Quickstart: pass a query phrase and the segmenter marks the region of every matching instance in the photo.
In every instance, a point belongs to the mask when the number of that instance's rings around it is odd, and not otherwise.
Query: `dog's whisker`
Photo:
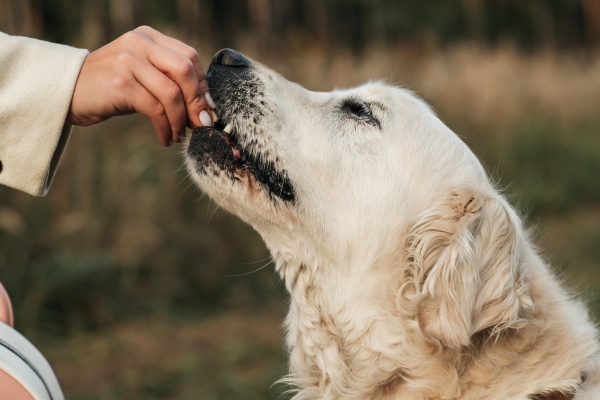
[[[244,273],[238,274],[231,274],[225,275],[228,277],[242,277],[251,275],[256,273],[262,270],[275,262],[273,260],[272,261],[271,259],[269,262],[258,268],[252,271]]]
[[[212,219],[216,214],[220,207],[218,204],[214,203],[212,198],[209,197],[209,202],[206,207],[206,211],[205,218],[207,227],[210,223]],[[209,213],[212,204],[214,208],[210,214]]]
[[[263,259],[251,262],[243,263],[241,264],[244,265],[251,265],[261,263],[266,261],[269,260],[273,261],[273,260],[272,256],[268,256]]]

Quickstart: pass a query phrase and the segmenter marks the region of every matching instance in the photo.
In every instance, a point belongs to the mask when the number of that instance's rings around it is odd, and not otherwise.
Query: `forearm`
[[[88,51],[27,38],[8,36],[0,32],[0,183],[38,196],[45,195],[50,185],[71,129],[65,122],[76,81]]]

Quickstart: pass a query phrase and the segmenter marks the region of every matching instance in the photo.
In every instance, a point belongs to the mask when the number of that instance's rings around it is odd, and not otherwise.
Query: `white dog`
[[[406,90],[375,82],[351,90],[313,93],[228,48],[217,53],[207,73],[211,102],[219,118],[215,125],[194,130],[187,149],[187,166],[200,187],[222,206],[253,226],[263,237],[291,296],[290,310],[285,324],[290,355],[290,375],[283,380],[297,388],[294,399],[392,399],[533,400],[600,399],[600,365],[596,330],[583,306],[561,288],[540,256],[535,252],[514,210],[491,185],[479,161],[462,141],[434,115],[425,103]]]

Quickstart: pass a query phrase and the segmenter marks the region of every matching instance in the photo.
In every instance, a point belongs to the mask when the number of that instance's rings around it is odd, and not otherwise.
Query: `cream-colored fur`
[[[381,83],[371,83],[352,89],[317,94],[290,82],[256,62],[245,64],[233,52],[227,62],[216,58],[207,76],[211,93],[222,121],[233,125],[233,142],[210,128],[193,133],[186,158],[190,172],[200,186],[223,207],[250,223],[263,237],[291,296],[290,309],[285,324],[290,355],[290,375],[283,380],[296,388],[294,399],[369,399],[412,400],[455,399],[470,400],[543,399],[542,394],[575,393],[575,400],[600,399],[600,379],[597,334],[584,306],[563,290],[529,240],[518,215],[490,182],[474,154],[415,96],[408,91]],[[222,136],[225,148],[203,144]]]

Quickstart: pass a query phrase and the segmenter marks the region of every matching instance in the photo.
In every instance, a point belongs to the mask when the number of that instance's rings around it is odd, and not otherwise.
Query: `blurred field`
[[[248,275],[235,276],[258,269],[270,261],[260,238],[251,229],[220,210],[192,186],[181,167],[180,149],[164,150],[156,142],[149,122],[131,116],[86,129],[76,129],[49,197],[38,199],[0,187],[0,260],[2,279],[14,297],[18,327],[40,346],[54,366],[70,399],[174,398],[193,399],[277,398],[277,387],[269,387],[286,370],[279,327],[286,309],[285,295],[270,266]],[[488,50],[467,46],[429,54],[412,54],[406,49],[374,49],[359,59],[347,53],[329,54],[314,52],[261,60],[313,90],[329,90],[379,78],[414,89],[429,101],[445,121],[470,144],[511,199],[530,221],[540,247],[567,282],[588,297],[594,310],[600,281],[600,184],[597,175],[600,170],[600,119],[595,110],[600,101],[600,58],[550,53],[524,55],[511,48]]]
[[[181,144],[165,150],[158,143],[149,121],[130,115],[92,127],[75,129],[49,196],[39,199],[0,186],[0,278],[13,297],[18,328],[37,344],[55,368],[68,399],[280,399],[283,388],[272,384],[286,371],[281,324],[288,304],[282,284],[275,278],[267,251],[257,233],[215,206],[193,186],[182,169]],[[541,48],[526,51],[510,44],[490,46],[469,41],[442,47],[414,46],[409,43],[369,45],[362,51],[289,40],[287,48],[268,52],[243,35],[230,43],[191,40],[207,67],[212,54],[223,45],[235,47],[312,90],[325,91],[379,79],[413,89],[431,104],[442,119],[478,153],[494,180],[526,218],[539,247],[565,282],[588,301],[600,322],[600,123],[600,53],[570,49]],[[170,25],[162,29],[178,38],[187,36]]]

